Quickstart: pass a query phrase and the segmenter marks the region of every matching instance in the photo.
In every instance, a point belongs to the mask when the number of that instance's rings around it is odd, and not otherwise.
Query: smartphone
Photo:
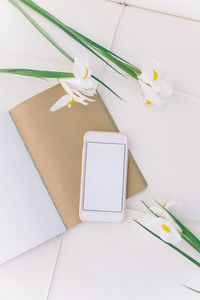
[[[127,138],[124,134],[111,132],[89,131],[84,135],[84,141],[82,159],[81,192],[80,190],[80,208],[79,213],[81,220],[86,221],[118,222],[119,222],[123,219],[126,193],[127,165],[128,150],[127,143]]]

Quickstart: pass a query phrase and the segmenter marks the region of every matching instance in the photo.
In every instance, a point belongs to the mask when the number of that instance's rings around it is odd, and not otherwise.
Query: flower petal
[[[162,100],[160,99],[158,95],[152,88],[152,87],[143,82],[144,81],[139,80],[139,83],[143,91],[144,99],[145,103],[147,103],[147,101],[148,101],[160,106],[162,104]]]
[[[91,97],[95,95],[96,93],[96,84],[94,84],[93,79],[90,78],[91,74],[91,72],[89,68],[89,60],[87,55],[79,55],[81,56],[76,56],[74,62],[74,69],[73,69],[75,77],[71,78],[62,78],[58,79],[60,83],[70,98],[68,98],[69,102],[70,103],[65,103],[65,97],[60,99],[50,110],[54,111],[60,108],[65,105],[71,105],[71,104],[73,100],[80,103],[84,105],[88,105],[88,103],[84,101],[86,100],[92,102],[96,100],[85,97],[87,96]]]
[[[169,215],[165,209],[157,206],[150,206],[150,208],[154,213],[160,217],[162,217],[166,219],[172,220],[172,219]]]
[[[88,96],[94,96],[96,93],[96,85],[91,78],[84,79],[72,78],[66,78],[65,81],[70,87],[73,91],[75,90],[79,90],[83,93]]]
[[[50,108],[51,113],[52,112],[54,112],[60,109],[65,106],[69,106],[70,108],[70,106],[73,101],[73,97],[69,95],[66,95],[62,97]]]
[[[151,84],[152,81],[156,81],[160,76],[164,74],[164,66],[161,65],[156,59],[152,58],[145,58],[143,61],[141,70],[142,72],[141,76],[139,77],[145,82]]]
[[[89,90],[84,89],[82,90],[81,90],[83,94],[87,96],[92,97],[95,95],[96,95],[96,89],[89,89],[91,90],[87,89]]]
[[[166,202],[162,203],[162,206],[167,209],[174,206],[175,204],[176,206],[176,202],[172,201],[164,201]]]
[[[159,219],[161,219],[157,217],[150,214],[145,214],[144,217],[144,221],[145,225],[149,227],[154,230],[158,230],[160,229],[160,225],[161,223]]]
[[[74,99],[75,101],[80,103],[84,105],[88,105],[88,103],[84,101],[86,101],[86,100],[91,102],[95,102],[97,100],[89,98],[84,95],[78,91],[75,91],[74,95]]]
[[[140,79],[146,83],[152,84],[150,83],[153,81],[154,75],[152,67],[147,66],[143,66],[141,70],[142,72],[140,76],[139,75],[139,79]]]
[[[59,81],[63,88],[66,92],[66,93],[72,97],[73,97],[73,93],[68,84],[67,85],[67,80],[66,79],[68,78],[58,78],[58,82]]]
[[[150,209],[157,215],[163,219],[165,219],[165,220],[170,222],[175,227],[177,231],[182,232],[181,228],[177,225],[179,224],[176,224],[172,217],[171,217],[165,209],[157,206],[151,206]],[[171,206],[173,205],[172,203]]]
[[[167,97],[171,96],[171,95],[173,91],[173,89],[169,82],[163,79],[158,79],[157,81],[152,83],[152,87],[155,91],[159,93],[161,97]]]
[[[179,243],[182,239],[181,236],[173,224],[167,221],[165,221],[162,225],[160,229],[160,237],[165,241],[169,243],[175,244]],[[167,228],[168,230],[164,229]]]
[[[172,86],[170,82],[170,78],[166,72],[164,66],[163,66],[156,60],[152,58],[150,59],[145,59],[143,62],[142,68],[141,70],[142,72],[139,78],[140,82],[143,82],[143,84],[147,83],[147,86],[152,87],[153,92],[147,90],[148,88],[144,86],[143,88],[144,92],[148,97],[145,96],[145,103],[149,104],[152,102],[158,105],[162,105],[164,101],[163,97],[168,97],[172,94],[173,90]],[[157,100],[152,101],[151,98],[151,93],[154,93],[153,98]],[[154,95],[157,94],[157,97]]]
[[[78,56],[76,56],[74,60],[73,70],[74,76],[78,79],[84,79],[89,78],[92,74],[92,73],[89,67],[89,60],[88,55],[84,54]]]

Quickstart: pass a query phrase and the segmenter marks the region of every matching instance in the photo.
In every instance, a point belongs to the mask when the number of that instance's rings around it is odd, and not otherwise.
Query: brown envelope
[[[81,222],[79,218],[79,201],[80,183],[83,137],[87,131],[118,131],[118,130],[99,95],[96,96],[96,102],[90,104],[85,106],[75,102],[70,109],[65,107],[53,113],[49,109],[65,92],[61,86],[57,85],[33,97],[13,108],[10,112],[19,131],[48,190],[67,228],[69,228]],[[129,154],[128,175],[127,198],[141,191],[146,187],[146,183],[130,153]]]

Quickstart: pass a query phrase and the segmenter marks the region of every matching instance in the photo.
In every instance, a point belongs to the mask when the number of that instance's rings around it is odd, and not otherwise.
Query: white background
[[[174,210],[194,232],[200,235],[199,217],[200,213],[199,197],[200,193],[199,175],[200,167],[199,155],[200,151],[200,87],[199,83],[200,47],[200,13],[200,4],[196,1],[161,1],[142,1],[142,8],[136,0],[128,1],[126,6],[116,1],[94,0],[53,1],[37,0],[39,4],[82,33],[116,52],[139,67],[145,57],[152,56],[165,65],[168,72],[173,76],[175,90],[172,96],[163,107],[147,106],[143,103],[140,89],[136,81],[123,79],[91,57],[94,72],[102,74],[104,80],[125,99],[124,105],[106,90],[100,87],[100,92],[119,129],[128,136],[132,152],[148,183],[148,188],[142,193],[128,200],[127,207],[139,211],[145,211],[139,200],[146,200],[149,204],[154,198],[160,201],[177,201],[178,205]],[[184,283],[199,290],[199,269],[183,257],[148,234],[131,221],[132,217],[143,217],[135,212],[127,211],[126,220],[121,224],[82,224],[74,228],[64,235],[62,245],[59,238],[53,240],[0,267],[0,299],[12,300],[35,299],[39,300],[50,299],[90,300],[125,299],[199,299],[198,295],[182,287],[178,283]],[[71,66],[62,55],[57,52],[6,0],[0,0],[1,47],[0,51],[1,67],[22,67],[66,71],[70,70]],[[1,98],[0,111],[6,111],[23,100],[55,84],[55,80],[47,81],[8,75],[0,75],[0,92]],[[82,51],[81,47],[50,24],[37,18],[58,42],[62,46],[74,56]],[[55,272],[54,271],[55,258],[60,248],[60,253]],[[187,252],[195,256],[194,251],[186,247]]]

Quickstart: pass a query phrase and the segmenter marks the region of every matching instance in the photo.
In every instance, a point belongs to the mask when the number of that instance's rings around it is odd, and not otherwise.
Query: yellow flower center
[[[151,104],[151,101],[147,99],[146,102],[146,104]]]
[[[153,80],[155,81],[158,77],[158,75],[156,71],[154,69],[153,72]]]
[[[64,106],[66,106],[70,105],[70,103],[71,105],[74,100],[73,97],[72,97],[71,101]]]
[[[168,226],[167,227],[164,223],[162,226],[162,228],[163,230],[169,233],[171,232],[171,231]]]
[[[86,71],[86,73],[83,79],[86,79],[88,75],[88,71],[89,72],[87,67],[85,67]]]

